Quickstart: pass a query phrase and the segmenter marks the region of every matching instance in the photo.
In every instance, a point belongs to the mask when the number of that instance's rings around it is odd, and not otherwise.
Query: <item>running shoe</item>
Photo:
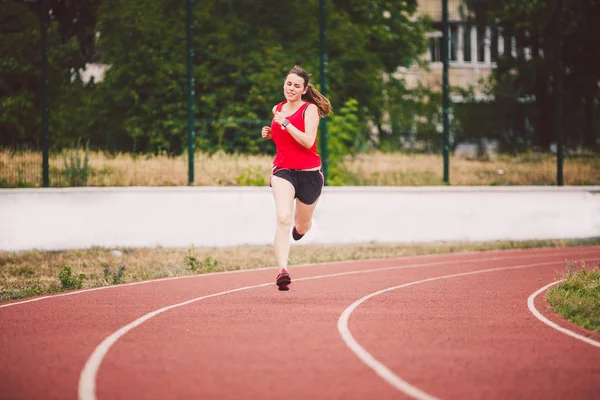
[[[277,284],[279,290],[281,291],[285,291],[289,290],[289,289],[288,285],[291,284],[291,279],[289,274],[284,268],[278,275],[276,281],[276,286]]]
[[[305,234],[299,234],[294,225],[292,232],[293,239],[296,241],[300,240],[304,235]]]

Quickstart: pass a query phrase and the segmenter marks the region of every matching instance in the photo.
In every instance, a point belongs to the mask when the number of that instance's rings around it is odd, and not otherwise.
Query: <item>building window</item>
[[[430,62],[442,62],[442,50],[441,46],[442,42],[442,32],[434,32],[429,35],[429,42]]]
[[[473,28],[469,25],[465,25],[463,31],[463,53],[464,61],[466,62],[470,62],[472,61],[471,54],[471,28]]]
[[[478,27],[477,30],[477,62],[483,63],[485,60],[486,38],[485,35],[485,27],[481,28],[482,27]]]
[[[440,30],[433,32],[429,34],[429,42],[430,62],[442,62],[442,44],[443,34],[441,30],[441,26],[435,26]],[[450,39],[449,43],[450,61],[458,61],[458,27],[455,23],[449,26]]]
[[[504,46],[504,50],[503,54],[507,57],[511,57],[513,53],[513,45],[512,38],[508,32],[504,32],[503,39]]]
[[[458,59],[457,52],[458,54],[458,27],[456,24],[452,24],[449,28],[450,38],[450,61],[457,61]]]
[[[459,22],[451,22],[449,25],[449,59],[451,62],[485,64],[489,64],[497,61],[503,50],[506,51],[501,30],[497,27],[477,27]],[[432,27],[437,30],[428,34],[429,42],[429,57],[431,62],[442,62],[442,37],[441,24],[437,23]]]
[[[491,50],[491,62],[496,62],[498,61],[499,53],[499,35],[498,28],[494,26],[494,27],[491,28],[491,44],[490,42]]]

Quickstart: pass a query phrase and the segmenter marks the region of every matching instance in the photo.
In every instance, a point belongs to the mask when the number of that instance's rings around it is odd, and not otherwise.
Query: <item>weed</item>
[[[117,270],[116,271],[112,271],[112,270],[108,264],[105,264],[103,268],[104,279],[108,282],[112,284],[121,284],[123,281],[123,277],[126,270],[126,266],[125,265],[119,266]]]
[[[218,261],[210,256],[206,256],[201,262],[196,256],[193,245],[188,251],[188,252],[184,259],[184,263],[188,268],[191,272],[198,273],[213,272],[217,269],[218,265]]]
[[[61,286],[64,290],[79,289],[82,287],[82,283],[85,278],[85,274],[81,274],[74,276],[72,273],[71,267],[65,265],[62,270],[59,274],[59,279],[61,283]]]
[[[84,156],[83,160],[81,159],[80,140],[78,140],[76,148],[68,154],[65,151],[64,158],[64,168],[63,173],[67,181],[69,186],[87,186],[88,178],[90,174],[88,151],[89,149],[89,143],[86,143],[84,151]]]

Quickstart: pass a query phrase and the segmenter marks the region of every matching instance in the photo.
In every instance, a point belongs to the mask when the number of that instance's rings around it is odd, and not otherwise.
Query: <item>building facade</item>
[[[448,0],[449,8],[449,78],[450,86],[464,88],[473,87],[477,96],[484,96],[482,92],[482,82],[486,80],[496,66],[496,62],[499,56],[509,52],[516,57],[516,48],[514,38],[506,39],[503,34],[501,28],[490,26],[481,28],[469,23],[465,17],[465,11],[462,0]],[[442,0],[418,0],[418,16],[428,16],[432,22],[432,29],[428,34],[428,49],[422,56],[422,61],[426,61],[427,67],[425,68],[414,65],[412,67],[399,69],[398,76],[404,78],[409,87],[415,87],[420,84],[430,89],[441,89],[442,83]]]

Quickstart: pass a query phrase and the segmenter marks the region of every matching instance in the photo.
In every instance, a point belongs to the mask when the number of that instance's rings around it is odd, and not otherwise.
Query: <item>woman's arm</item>
[[[318,127],[320,119],[316,105],[310,104],[307,108],[304,116],[305,122],[305,132],[303,132],[290,123],[285,128],[298,143],[307,148],[311,148],[315,142],[317,135]],[[286,119],[279,112],[275,112],[275,122],[282,124]]]

